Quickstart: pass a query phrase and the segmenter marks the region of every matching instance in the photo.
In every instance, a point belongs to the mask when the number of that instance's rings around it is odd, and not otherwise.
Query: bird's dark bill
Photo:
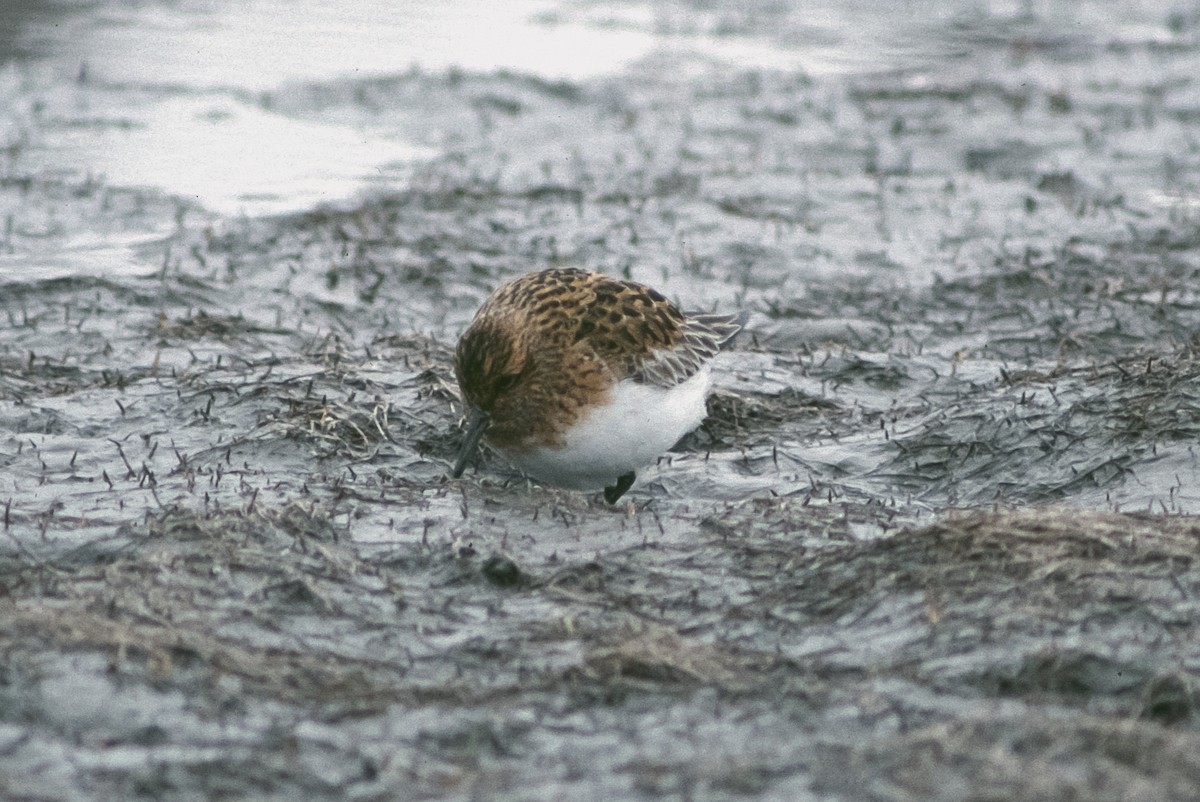
[[[453,479],[461,476],[467,463],[476,451],[480,440],[486,431],[490,421],[490,416],[478,409],[472,408],[469,415],[467,432],[460,449],[452,474]]]

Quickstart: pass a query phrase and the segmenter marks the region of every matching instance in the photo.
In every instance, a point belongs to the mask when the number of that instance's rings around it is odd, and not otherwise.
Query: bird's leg
[[[615,504],[620,497],[631,487],[636,478],[635,472],[631,471],[618,477],[614,485],[605,487],[604,492],[605,501],[610,504]]]

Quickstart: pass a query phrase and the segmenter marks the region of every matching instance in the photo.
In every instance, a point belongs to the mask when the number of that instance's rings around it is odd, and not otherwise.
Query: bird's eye
[[[506,374],[499,377],[495,384],[495,393],[500,394],[506,392],[511,389],[517,382],[519,378],[519,374]]]

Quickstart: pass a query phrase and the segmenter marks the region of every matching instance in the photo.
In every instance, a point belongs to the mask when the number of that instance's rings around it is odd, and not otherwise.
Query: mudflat
[[[327,46],[362,41],[362,73],[299,43],[254,74],[235,63],[251,14],[272,18],[266,0],[232,11],[169,3],[37,5],[0,18],[0,418],[0,797],[19,799],[631,799],[880,800],[1199,799],[1200,509],[1200,14],[1177,3],[1028,3],[784,4],[562,5],[507,21],[538,44],[513,53],[377,58],[404,20],[367,9],[325,26]],[[614,507],[595,496],[536,486],[487,451],[460,481],[447,478],[463,433],[452,363],[454,343],[487,293],[518,274],[558,266],[582,267],[654,285],[685,309],[751,312],[734,350],[716,357],[708,418]],[[450,40],[473,24],[469,15],[447,21]]]

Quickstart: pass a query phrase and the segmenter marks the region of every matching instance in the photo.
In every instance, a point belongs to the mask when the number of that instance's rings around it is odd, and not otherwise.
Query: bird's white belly
[[[566,431],[564,448],[539,448],[528,452],[505,454],[513,465],[532,477],[552,484],[580,490],[599,490],[614,483],[617,477],[648,465],[701,423],[706,413],[705,399],[711,383],[711,367],[705,366],[696,374],[674,387],[666,388],[625,380],[614,386],[608,404],[590,408],[585,416]]]

